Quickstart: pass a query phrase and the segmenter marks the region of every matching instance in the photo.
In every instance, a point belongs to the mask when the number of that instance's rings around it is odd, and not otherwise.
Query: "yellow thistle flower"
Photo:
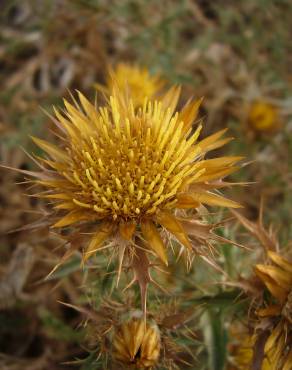
[[[266,341],[264,349],[271,363],[271,370],[288,370],[292,369],[292,346],[291,348],[292,333],[292,264],[275,252],[269,251],[268,256],[272,264],[268,265],[258,264],[255,269],[256,273],[268,290],[273,298],[272,302],[265,307],[258,310],[257,314],[269,334]]]
[[[222,130],[197,143],[201,128],[201,124],[192,133],[192,124],[198,113],[200,101],[189,101],[180,112],[174,113],[180,92],[178,88],[172,88],[158,101],[145,101],[144,106],[136,110],[132,99],[128,95],[116,90],[109,100],[109,105],[97,109],[79,92],[80,105],[75,100],[75,107],[65,100],[66,111],[62,114],[55,109],[56,119],[53,118],[62,135],[63,147],[59,147],[38,138],[33,138],[36,144],[48,154],[51,159],[40,159],[44,172],[33,174],[40,179],[36,181],[48,189],[48,193],[40,195],[54,201],[55,217],[54,228],[63,228],[77,223],[79,232],[81,227],[91,225],[93,229],[93,234],[84,254],[84,261],[101,249],[104,243],[117,246],[121,266],[126,246],[133,249],[138,243],[160,258],[163,263],[167,264],[167,256],[166,247],[161,232],[175,238],[184,251],[194,251],[209,239],[223,238],[212,233],[212,226],[203,224],[197,219],[186,218],[186,210],[191,209],[195,210],[202,204],[227,207],[240,207],[237,203],[218,194],[215,190],[231,185],[220,180],[239,168],[236,164],[243,157],[221,157],[213,159],[204,159],[205,154],[224,145],[231,139],[222,137],[226,130]],[[76,248],[75,244],[66,253],[60,263],[70,257]]]
[[[164,81],[158,76],[152,76],[147,69],[138,66],[125,63],[119,63],[116,67],[109,70],[108,76],[106,82],[106,87],[97,84],[96,86],[98,90],[104,91],[109,95],[111,95],[115,89],[123,91],[128,91],[132,98],[134,107],[138,107],[143,105],[145,98],[152,99],[156,97],[164,85]]]
[[[153,325],[145,324],[144,320],[136,318],[132,318],[129,322],[123,323],[115,332],[113,338],[113,357],[119,362],[125,366],[133,367],[141,369],[152,367],[157,363],[160,353],[160,336],[158,327],[154,324]]]
[[[248,116],[248,122],[251,127],[256,131],[262,132],[271,131],[277,129],[279,125],[279,116],[277,108],[273,105],[269,103],[262,101],[254,101],[251,105]]]

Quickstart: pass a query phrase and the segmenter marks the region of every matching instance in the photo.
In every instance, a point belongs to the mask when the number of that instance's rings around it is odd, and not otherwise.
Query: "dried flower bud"
[[[121,325],[116,331],[113,338],[113,355],[116,360],[127,366],[134,366],[138,368],[148,368],[154,366],[158,360],[160,351],[160,336],[158,328],[156,325],[145,324],[142,319],[133,318],[129,321]]]

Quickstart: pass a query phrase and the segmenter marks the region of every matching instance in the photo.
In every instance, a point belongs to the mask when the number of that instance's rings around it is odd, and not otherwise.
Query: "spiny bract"
[[[86,259],[102,246],[103,242],[112,236],[118,235],[124,240],[131,240],[137,231],[142,237],[148,247],[167,265],[167,257],[164,243],[159,232],[161,226],[177,239],[181,245],[190,250],[201,243],[206,232],[197,220],[192,221],[183,217],[184,212],[178,210],[195,209],[201,204],[231,207],[238,207],[238,204],[212,192],[230,184],[219,180],[239,168],[235,165],[242,157],[223,157],[212,159],[204,159],[206,152],[223,146],[231,138],[221,138],[226,130],[222,130],[197,143],[201,128],[199,124],[193,133],[192,124],[196,118],[201,100],[188,102],[180,112],[175,111],[180,92],[179,88],[171,88],[159,101],[145,100],[142,107],[136,108],[128,92],[114,90],[107,106],[96,108],[79,92],[80,104],[75,101],[75,106],[65,101],[66,111],[62,114],[56,110],[56,123],[63,137],[63,147],[59,148],[45,141],[34,138],[35,143],[50,155],[50,159],[41,159],[42,163],[50,168],[40,175],[39,183],[48,188],[50,192],[43,197],[54,199],[58,218],[52,227],[61,228],[77,223],[96,222],[96,229],[85,253]],[[186,234],[193,236],[191,242]],[[176,217],[175,212],[181,216]]]

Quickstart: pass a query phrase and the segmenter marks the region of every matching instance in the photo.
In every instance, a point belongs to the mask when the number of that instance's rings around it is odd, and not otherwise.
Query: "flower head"
[[[110,96],[116,88],[122,91],[127,91],[131,95],[134,107],[138,107],[143,105],[145,98],[152,99],[157,98],[157,96],[164,84],[164,82],[159,76],[155,75],[152,76],[147,69],[138,66],[125,63],[119,63],[116,67],[109,70],[108,76],[106,82],[106,91]],[[101,90],[104,90],[104,87],[101,87]]]
[[[261,308],[256,312],[259,319],[259,330],[255,332],[257,337],[263,336],[266,337],[264,351],[271,363],[271,370],[288,370],[292,368],[292,350],[291,346],[292,334],[292,264],[275,252],[269,251],[268,254],[271,264],[262,264],[256,265],[255,271],[258,276],[265,285],[270,294],[267,304],[264,308]]]
[[[248,116],[248,122],[252,129],[259,132],[265,132],[272,131],[278,128],[279,124],[279,116],[278,109],[273,105],[264,101],[256,101],[251,104]]]
[[[50,191],[43,197],[55,200],[53,207],[56,211],[56,221],[52,227],[62,228],[75,224],[90,224],[95,225],[94,233],[85,252],[86,259],[96,252],[106,240],[118,235],[121,240],[128,241],[134,240],[136,236],[143,239],[149,249],[167,265],[167,257],[165,244],[160,234],[161,227],[175,237],[181,246],[190,251],[194,247],[187,235],[189,233],[196,245],[204,241],[204,233],[210,232],[196,220],[192,221],[183,217],[187,209],[196,209],[202,204],[239,208],[238,204],[213,192],[229,183],[217,181],[238,169],[235,164],[242,157],[221,157],[213,159],[203,159],[208,151],[221,147],[231,139],[222,137],[225,129],[197,143],[201,128],[200,124],[193,133],[192,124],[198,112],[200,101],[189,102],[181,111],[174,113],[179,95],[179,89],[173,88],[159,101],[145,101],[144,106],[136,110],[132,99],[116,90],[110,100],[109,105],[98,109],[79,93],[80,104],[72,105],[65,100],[66,112],[62,114],[56,110],[57,124],[63,136],[63,147],[61,148],[42,140],[34,138],[35,143],[47,153],[50,158],[40,160],[49,168],[39,175],[39,182]]]
[[[131,320],[122,324],[115,332],[113,338],[113,356],[117,361],[126,366],[145,369],[152,367],[157,363],[160,353],[160,335],[158,327],[155,325],[145,324],[144,320],[137,318],[132,318]]]

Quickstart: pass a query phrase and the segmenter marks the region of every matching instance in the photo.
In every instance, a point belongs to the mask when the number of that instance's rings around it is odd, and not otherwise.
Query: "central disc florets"
[[[178,116],[171,117],[171,112],[162,109],[161,103],[149,104],[139,111],[129,110],[128,115],[121,119],[116,106],[117,102],[112,98],[111,103],[111,115],[105,108],[93,117],[88,117],[87,128],[81,135],[78,145],[74,143],[68,148],[72,161],[70,170],[66,172],[68,178],[79,187],[79,191],[74,191],[73,202],[78,206],[92,209],[98,216],[127,219],[140,218],[145,215],[155,213],[158,207],[170,208],[175,202],[174,197],[185,178],[194,173],[194,165],[190,164],[194,157],[191,147],[192,138],[187,140],[183,131],[182,123],[178,123]]]

